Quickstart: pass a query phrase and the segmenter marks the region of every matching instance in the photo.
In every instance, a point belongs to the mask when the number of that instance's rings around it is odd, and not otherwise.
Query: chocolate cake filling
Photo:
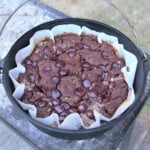
[[[25,73],[20,75],[18,79],[19,83],[25,83],[25,91],[23,96],[21,100],[26,103],[35,105],[37,109],[37,117],[46,117],[53,113],[58,113],[60,122],[61,122],[70,114],[75,112],[79,113],[85,124],[88,125],[95,121],[93,110],[95,110],[107,117],[111,117],[119,106],[127,99],[128,93],[128,86],[120,69],[126,65],[123,59],[119,57],[116,51],[110,43],[106,42],[99,43],[94,35],[81,34],[80,36],[73,34],[66,33],[66,34],[59,35],[55,36],[54,41],[48,38],[46,38],[37,44],[33,51],[31,55],[26,58],[23,63],[26,69]]]

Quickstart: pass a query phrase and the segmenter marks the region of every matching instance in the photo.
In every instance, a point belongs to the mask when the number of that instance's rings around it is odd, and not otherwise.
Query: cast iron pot
[[[3,71],[2,78],[2,82],[6,91],[7,94],[10,100],[13,104],[17,111],[19,111],[20,115],[28,120],[38,128],[44,132],[50,135],[61,138],[66,139],[73,139],[77,140],[82,139],[91,138],[101,134],[107,131],[113,127],[119,120],[124,119],[124,115],[125,116],[132,111],[144,92],[146,81],[146,73],[147,75],[145,62],[143,58],[143,55],[139,50],[131,41],[131,40],[122,33],[114,28],[108,25],[95,21],[85,19],[73,18],[68,18],[66,19],[56,20],[45,23],[38,26],[32,29],[26,33],[19,39],[17,41],[12,47],[7,55],[1,64],[1,67]],[[37,121],[30,117],[28,113],[21,108],[20,106],[12,96],[13,90],[14,92],[14,87],[12,83],[8,74],[9,70],[15,67],[16,67],[15,60],[15,56],[18,50],[28,45],[30,37],[37,31],[43,29],[50,29],[55,26],[62,24],[76,24],[82,26],[87,26],[87,27],[96,31],[103,32],[118,37],[120,43],[124,44],[125,49],[137,56],[138,62],[138,64],[134,83],[135,95],[135,101],[126,112],[124,112],[121,116],[114,120],[110,122],[108,122],[99,127],[91,129],[69,130],[62,129],[51,127],[47,125],[45,125]]]

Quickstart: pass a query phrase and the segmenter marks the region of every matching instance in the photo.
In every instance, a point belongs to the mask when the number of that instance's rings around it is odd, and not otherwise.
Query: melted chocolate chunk
[[[103,71],[107,70],[106,69],[106,66],[102,65],[100,65],[99,68]]]
[[[64,108],[59,105],[55,105],[57,106],[54,106],[55,111],[60,114],[60,113],[64,111]]]
[[[35,101],[35,105],[40,108],[46,107],[48,103],[46,102],[48,101],[44,101],[40,99],[39,99]]]
[[[113,68],[111,69],[114,69],[118,67],[118,64],[116,63],[112,63],[111,67]]]
[[[46,95],[49,99],[52,95],[52,92],[49,90],[46,91]]]
[[[86,114],[90,119],[94,119],[94,114],[92,110],[88,110],[86,113]]]
[[[69,57],[74,57],[75,55],[75,51],[69,51],[68,54]]]
[[[61,106],[62,108],[63,106],[64,110],[69,110],[70,109],[70,105],[67,103],[62,103]]]
[[[28,77],[30,82],[33,83],[35,82],[35,76],[32,74],[31,73]]]
[[[62,122],[64,121],[65,117],[66,116],[60,115],[59,117],[59,121]]]
[[[84,104],[80,104],[78,107],[78,111],[81,113],[84,113],[86,110],[86,106]]]
[[[69,70],[67,69],[61,69],[59,73],[61,76],[65,76],[69,74]]]
[[[65,62],[60,60],[59,59],[56,63],[56,66],[60,68],[64,67],[65,66]]]
[[[55,99],[59,98],[61,94],[59,90],[53,90],[52,93],[52,97]]]
[[[59,47],[58,47],[56,51],[56,55],[59,55],[63,53],[63,49]]]
[[[25,64],[26,63],[28,65],[32,65],[32,61],[30,60],[26,60]]]
[[[55,76],[54,75],[51,79],[52,83],[54,84],[58,84],[60,80],[59,77]]]
[[[59,105],[60,104],[60,100],[59,99],[55,99],[52,101],[53,105]]]
[[[108,83],[110,82],[106,81],[101,82],[104,84],[102,85],[108,86],[110,84]]]
[[[75,88],[75,93],[76,95],[81,97],[85,95],[85,89],[81,87],[80,87],[76,89]]]
[[[60,113],[60,116],[64,116],[64,117],[68,115],[68,112],[66,111],[64,111]]]
[[[89,97],[93,98],[97,98],[98,96],[98,92],[97,91],[93,89],[94,90],[90,90],[88,93]]]
[[[70,111],[70,113],[78,113],[78,109],[76,108],[71,108]]]
[[[82,65],[83,69],[86,70],[91,70],[91,66],[88,62],[84,62]]]
[[[83,81],[83,85],[85,88],[89,88],[91,85],[90,81],[89,80],[85,80]]]
[[[82,50],[84,48],[84,44],[82,43],[77,43],[76,46],[75,46],[77,50]]]
[[[104,59],[108,59],[108,55],[109,57],[108,53],[104,52],[102,52],[102,58]]]
[[[38,66],[37,65],[37,64],[34,60],[32,63],[33,68],[34,67]]]
[[[51,67],[49,66],[47,66],[44,68],[43,69],[44,72],[48,72],[51,71]]]

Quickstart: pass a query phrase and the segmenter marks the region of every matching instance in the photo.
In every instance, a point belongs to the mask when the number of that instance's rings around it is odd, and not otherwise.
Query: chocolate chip
[[[102,74],[102,78],[107,78],[109,75],[109,73],[107,72],[103,72]]]
[[[94,114],[92,110],[88,110],[86,113],[87,117],[91,118],[89,119],[94,119]]]
[[[50,52],[50,50],[48,46],[46,46],[43,51],[44,51],[45,54],[49,54]]]
[[[119,65],[123,63],[121,60],[118,60],[117,62]]]
[[[65,117],[66,116],[59,116],[59,121],[62,122],[64,121]]]
[[[89,49],[91,47],[85,44],[82,46],[86,49]]]
[[[69,70],[65,69],[61,69],[59,73],[61,76],[65,76],[69,74]]]
[[[62,48],[58,47],[60,48],[57,48],[56,53],[56,55],[59,55],[63,53],[63,52]]]
[[[76,95],[81,97],[85,95],[85,89],[81,87],[80,87],[76,89],[75,88],[75,93]]]
[[[103,59],[108,59],[108,55],[109,57],[108,53],[104,52],[102,52],[102,55]]]
[[[80,50],[84,48],[84,44],[82,43],[77,43],[75,46],[77,50]]]
[[[40,108],[43,108],[47,106],[48,104],[48,102],[46,101],[44,101],[40,99],[39,99],[35,101],[35,105]]]
[[[55,104],[55,106],[60,104],[60,100],[59,99],[54,99],[52,102],[54,106]]]
[[[30,82],[33,83],[35,82],[35,76],[32,74],[31,73],[28,77]]]
[[[34,66],[35,68],[37,64],[34,60],[32,63],[33,68]]]
[[[108,117],[110,117],[109,113],[107,109],[108,108],[103,107],[101,110],[102,114]]]
[[[107,67],[103,65],[99,65],[99,67],[103,72],[106,68]]]
[[[94,90],[90,90],[88,93],[88,94],[91,98],[95,98],[98,97],[98,92],[97,91],[93,89]]]
[[[69,110],[70,109],[70,105],[67,103],[63,103],[62,102],[61,107],[63,107],[64,110]]]
[[[112,63],[111,68],[114,69],[118,67],[118,64],[116,63]]]
[[[71,46],[72,47],[69,47],[68,51],[75,51],[75,47]]]
[[[77,113],[78,111],[78,109],[76,108],[71,108],[70,111],[70,113]]]
[[[92,86],[92,88],[96,87],[97,83],[98,82],[92,82],[91,88]]]
[[[44,68],[43,69],[44,72],[48,72],[51,71],[51,67],[49,66],[47,66]]]
[[[109,81],[103,81],[103,83],[102,81],[103,85],[108,86],[109,85]]]
[[[87,62],[85,62],[82,64],[83,70],[88,70],[86,71],[91,70],[91,65]]]
[[[110,84],[109,85],[109,89],[113,89],[114,85],[112,83]]]
[[[55,99],[59,98],[61,94],[59,90],[53,90],[52,93],[52,97]]]
[[[65,66],[65,62],[60,60],[59,59],[56,63],[56,66],[60,68]]]
[[[45,54],[44,53],[43,58],[46,60],[50,58]]]
[[[46,91],[46,95],[49,99],[50,98],[52,93],[50,92],[52,91],[48,90]]]
[[[90,81],[89,80],[85,80],[83,81],[83,85],[85,88],[89,88],[91,85]]]
[[[75,51],[70,51],[67,53],[69,57],[74,57],[75,55]]]
[[[64,109],[59,105],[55,106],[54,108],[57,113],[60,113],[64,111]]]
[[[33,64],[32,63],[32,61],[30,60],[26,60],[26,64],[29,65]]]
[[[78,107],[78,111],[81,113],[84,113],[86,110],[86,106],[84,104],[80,104]]]
[[[82,99],[81,97],[81,101],[78,103],[81,104],[85,105],[86,103],[86,99]]]
[[[51,79],[52,83],[54,84],[58,84],[60,80],[59,77],[55,76],[54,75]]]
[[[66,111],[64,111],[60,113],[60,116],[67,116],[68,114],[68,112]]]

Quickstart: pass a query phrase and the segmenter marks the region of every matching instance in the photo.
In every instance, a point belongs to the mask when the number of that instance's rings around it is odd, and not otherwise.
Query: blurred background
[[[142,44],[140,45],[146,50],[144,51],[150,52],[150,9],[149,0],[60,0],[41,0],[41,2],[43,2],[48,5],[53,7],[67,14],[72,17],[86,18],[95,20],[109,24],[117,28],[123,32],[128,36],[134,41],[135,41],[135,39],[132,34],[131,30],[126,22],[122,17],[108,2],[111,1],[116,4],[116,5],[120,11],[124,13],[124,15],[128,17],[129,20],[133,25],[137,31],[137,35],[138,34]]]

